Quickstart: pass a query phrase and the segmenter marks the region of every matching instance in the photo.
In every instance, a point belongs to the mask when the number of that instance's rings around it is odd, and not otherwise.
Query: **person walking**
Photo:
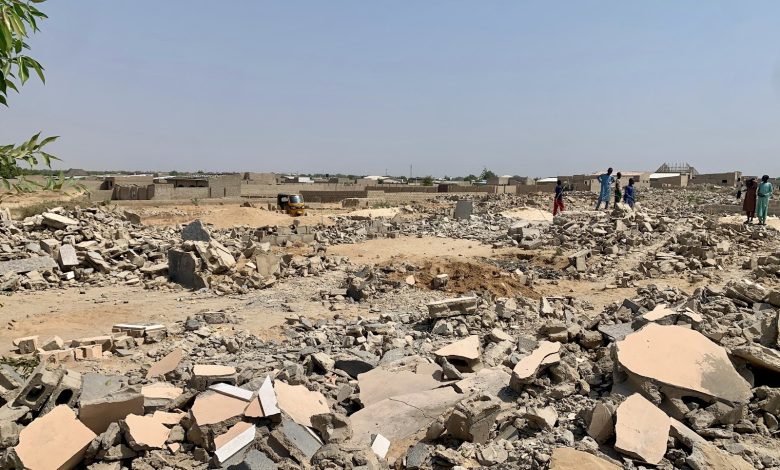
[[[555,216],[560,212],[562,213],[564,210],[563,191],[562,181],[558,179],[555,189],[554,203],[553,216]]]
[[[617,204],[621,202],[622,198],[621,185],[621,181],[620,181],[622,176],[621,172],[617,172],[615,180],[614,189],[614,205],[617,206]]]
[[[600,185],[600,192],[598,201],[596,206],[596,210],[600,209],[602,202],[605,203],[605,209],[609,209],[609,202],[611,191],[611,187],[614,181],[614,177],[612,176],[613,168],[608,168],[607,173],[601,174],[598,178]]]
[[[635,200],[636,195],[634,186],[635,182],[633,178],[629,178],[628,184],[625,188],[623,202],[633,209],[634,208]]]
[[[760,183],[757,188],[757,195],[756,214],[759,220],[759,225],[766,225],[766,221],[768,213],[768,208],[770,199],[773,192],[773,186],[769,181],[769,175],[763,175]]]
[[[757,200],[757,186],[755,178],[749,178],[746,183],[745,197],[743,203],[743,210],[746,214],[746,219],[745,224],[751,224],[755,216]]]

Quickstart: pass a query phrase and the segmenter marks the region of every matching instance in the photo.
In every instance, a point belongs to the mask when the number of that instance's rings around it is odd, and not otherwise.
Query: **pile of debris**
[[[198,220],[180,229],[140,226],[136,215],[128,212],[121,213],[101,207],[68,211],[58,209],[28,218],[21,222],[5,221],[0,226],[0,291],[33,290],[81,285],[141,285],[149,289],[174,288],[178,284],[190,288],[210,288],[217,293],[232,293],[267,287],[283,277],[315,275],[324,270],[334,269],[343,263],[343,257],[326,257],[324,248],[316,245],[309,256],[281,256],[273,252],[270,243],[257,241],[268,234],[246,229],[236,229],[212,232]]]

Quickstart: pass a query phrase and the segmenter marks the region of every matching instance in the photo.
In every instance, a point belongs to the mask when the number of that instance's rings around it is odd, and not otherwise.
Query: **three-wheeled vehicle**
[[[294,217],[297,216],[303,216],[305,213],[305,204],[302,195],[298,194],[279,193],[277,196],[277,207],[282,211]]]

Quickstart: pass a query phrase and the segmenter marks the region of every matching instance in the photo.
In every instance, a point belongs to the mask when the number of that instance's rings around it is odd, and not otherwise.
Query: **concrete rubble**
[[[313,230],[296,227],[220,230],[199,222],[175,229],[144,227],[134,218],[106,208],[59,210],[0,226],[0,241],[10,247],[1,254],[3,288],[10,291],[75,287],[91,283],[174,290],[201,289],[214,295],[240,294],[332,270],[344,283],[306,294],[331,313],[347,306],[361,312],[313,319],[291,309],[273,340],[255,335],[232,312],[191,309],[186,318],[164,325],[135,323],[132,318],[84,339],[42,334],[16,338],[13,359],[37,362],[31,369],[11,363],[0,370],[0,469],[33,468],[141,469],[212,468],[255,469],[513,468],[524,469],[780,469],[775,439],[780,431],[779,236],[768,230],[712,222],[692,209],[686,198],[659,194],[660,202],[631,210],[621,206],[609,214],[583,210],[591,195],[577,194],[573,210],[549,222],[521,222],[500,214],[519,205],[542,206],[533,196],[484,196],[455,216],[456,197],[447,196],[427,211],[421,204],[409,206],[416,218],[379,220],[336,216],[334,224]],[[441,272],[411,261],[357,265],[342,257],[326,255],[328,246],[396,236],[453,237],[494,247],[497,255],[480,261],[496,269],[480,286],[463,288],[463,274]],[[604,302],[590,302],[568,287],[579,281],[600,286]],[[124,376],[110,370],[115,360],[135,363]],[[500,256],[500,249],[520,247],[529,258]],[[743,277],[727,279],[721,268],[739,265]],[[309,255],[289,254],[278,248],[295,244]],[[654,280],[673,278],[675,287]]]

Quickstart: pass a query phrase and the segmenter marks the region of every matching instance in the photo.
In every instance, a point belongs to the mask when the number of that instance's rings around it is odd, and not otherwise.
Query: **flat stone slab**
[[[667,440],[670,428],[670,419],[665,413],[639,394],[633,394],[618,407],[616,414],[617,419],[615,432],[616,436],[615,450],[653,465],[660,463],[667,451]]]
[[[14,449],[24,467],[31,470],[60,469],[68,469],[73,468],[80,463],[87,447],[97,435],[78,420],[74,411],[66,405],[59,405],[50,412],[36,419],[29,425],[22,430],[19,436],[19,443]]]
[[[748,402],[752,395],[751,388],[747,381],[738,374],[728,357],[726,350],[696,331],[677,326],[664,326],[651,323],[617,343],[617,359],[621,366],[630,373],[679,389],[706,397],[733,402]]]
[[[360,391],[360,400],[364,407],[369,406],[382,400],[393,396],[425,391],[441,387],[444,383],[434,378],[433,374],[422,374],[404,370],[393,371],[377,368],[365,373],[358,375],[358,383]]]
[[[780,351],[772,349],[756,344],[734,348],[730,351],[735,356],[743,359],[752,365],[775,372],[780,373]]]
[[[693,447],[691,455],[686,459],[686,463],[694,470],[709,470],[713,469],[722,470],[752,470],[755,468],[739,456],[729,454],[708,443],[696,443]]]
[[[615,341],[621,341],[626,338],[629,334],[635,333],[631,322],[612,325],[599,325],[597,330],[610,338]]]
[[[434,352],[435,355],[439,357],[451,357],[462,358],[468,360],[475,360],[480,358],[480,343],[478,335],[472,335],[441,348]]]
[[[350,416],[350,423],[353,433],[352,442],[359,445],[371,446],[371,435],[381,434],[393,444],[409,437],[428,426],[450,407],[468,396],[460,394],[450,387],[446,387],[433,390],[388,398],[362,409]]]
[[[550,470],[621,470],[621,467],[591,454],[566,447],[562,447],[554,449],[551,457]]]
[[[526,356],[521,359],[514,368],[511,376],[510,385],[514,390],[519,391],[522,385],[533,379],[543,365],[551,362],[549,358],[556,358],[560,360],[558,354],[561,348],[561,343],[545,341],[541,341],[536,349]]]
[[[55,260],[49,256],[41,256],[39,257],[29,258],[6,261],[0,261],[0,276],[10,273],[22,274],[34,271],[43,271],[52,269],[58,266]]]
[[[275,381],[274,386],[279,408],[286,413],[297,423],[305,426],[312,427],[311,417],[318,414],[329,413],[330,411],[326,398],[319,392],[310,391],[304,385],[289,385],[280,381]]]

